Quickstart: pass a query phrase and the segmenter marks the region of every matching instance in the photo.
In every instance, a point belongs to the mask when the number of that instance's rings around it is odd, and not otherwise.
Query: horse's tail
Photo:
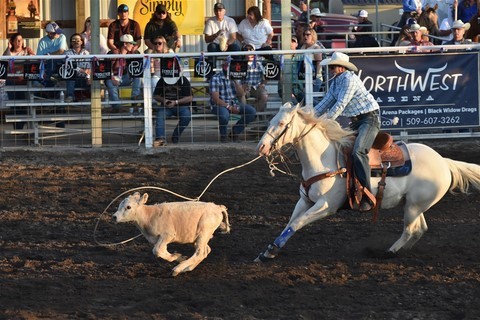
[[[455,188],[457,188],[463,193],[468,193],[469,187],[471,185],[478,190],[480,190],[480,165],[445,158],[451,172],[452,176],[452,182],[449,190],[452,194]]]

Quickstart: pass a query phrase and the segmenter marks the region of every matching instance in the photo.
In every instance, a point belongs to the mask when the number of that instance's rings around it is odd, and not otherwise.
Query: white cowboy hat
[[[319,8],[315,8],[311,10],[310,16],[325,16],[325,13],[322,13]]]
[[[469,30],[471,26],[470,23],[463,23],[462,20],[458,20],[454,22],[451,28],[452,29],[459,29],[463,28],[465,31]]]
[[[342,66],[351,71],[358,71],[357,67],[349,61],[349,57],[345,54],[340,52],[334,52],[331,58],[325,59],[321,61],[321,65],[325,66],[326,65],[337,65]]]

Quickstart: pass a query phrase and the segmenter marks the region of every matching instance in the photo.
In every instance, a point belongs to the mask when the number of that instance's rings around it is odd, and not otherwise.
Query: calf
[[[210,253],[211,249],[208,245],[208,241],[212,238],[215,230],[220,227],[224,234],[230,232],[227,210],[225,206],[212,203],[190,201],[186,202],[173,202],[151,205],[146,205],[149,194],[145,193],[142,197],[138,191],[122,201],[113,217],[116,222],[134,222],[148,241],[154,245],[153,254],[158,257],[170,262],[176,261],[180,262],[173,270],[172,276],[176,276],[181,273],[191,271]],[[168,243],[193,243],[196,250],[190,259],[178,253],[171,254],[167,249]]]

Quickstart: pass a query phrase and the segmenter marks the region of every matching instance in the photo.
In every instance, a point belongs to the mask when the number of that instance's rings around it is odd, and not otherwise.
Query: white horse
[[[281,107],[277,115],[270,121],[270,125],[257,146],[258,155],[269,156],[274,151],[287,144],[293,144],[302,165],[302,178],[305,182],[310,178],[326,172],[325,178],[314,183],[307,190],[300,185],[300,197],[286,227],[269,247],[254,260],[258,262],[274,258],[293,234],[311,222],[325,218],[337,212],[347,200],[346,182],[344,177],[338,173],[341,165],[342,147],[352,146],[352,131],[343,129],[336,121],[315,117],[312,109],[301,108],[288,103]],[[480,191],[480,165],[457,161],[442,157],[436,151],[425,145],[411,142],[407,147],[411,156],[412,170],[409,175],[401,177],[387,177],[381,209],[395,208],[404,199],[404,227],[402,235],[388,250],[388,254],[395,254],[401,249],[409,249],[420,239],[427,229],[424,213],[441,199],[447,192],[457,188],[465,194],[471,185]],[[379,179],[371,177],[371,183],[373,194],[377,193]]]

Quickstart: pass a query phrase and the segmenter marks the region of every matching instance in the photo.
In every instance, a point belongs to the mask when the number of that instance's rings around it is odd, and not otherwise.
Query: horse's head
[[[295,106],[290,103],[285,103],[280,109],[278,113],[270,121],[269,127],[262,137],[257,146],[257,153],[260,155],[265,156],[269,155],[272,151],[276,150],[289,143],[293,142],[294,136],[292,127],[300,106],[299,104],[295,105]]]
[[[438,5],[431,7],[427,5],[420,16],[418,20],[418,24],[426,27],[430,34],[435,34],[438,30],[438,16],[437,11]]]

